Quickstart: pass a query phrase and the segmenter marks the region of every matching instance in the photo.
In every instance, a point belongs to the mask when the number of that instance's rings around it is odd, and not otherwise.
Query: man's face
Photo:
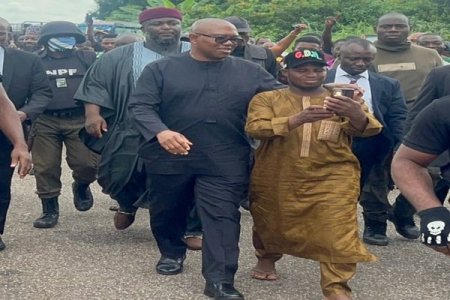
[[[180,39],[181,33],[181,21],[175,18],[159,18],[144,22],[142,29],[147,41],[153,41],[157,44],[163,46],[169,46],[178,43]]]
[[[307,90],[312,90],[317,88],[321,86],[325,80],[326,74],[326,67],[320,64],[314,63],[307,63],[294,68],[289,68],[286,73],[289,84],[290,85],[300,89]]]
[[[204,59],[213,61],[220,60],[229,56],[236,47],[238,43],[239,39],[241,39],[236,29],[233,25],[227,26],[226,24],[221,26],[215,26],[212,28],[204,29],[200,32],[191,33],[190,38],[192,46]]]
[[[351,75],[356,75],[365,72],[373,61],[375,57],[375,51],[373,48],[365,49],[361,46],[357,44],[350,44],[341,48],[340,53],[340,57],[341,61],[340,65],[342,69]]]
[[[7,27],[2,25],[0,25],[0,46],[2,46],[7,47],[9,44],[9,31]]]
[[[389,45],[398,45],[406,42],[409,34],[410,29],[408,21],[405,17],[397,16],[395,17],[382,17],[379,21],[376,28],[378,40],[383,43]]]
[[[237,44],[235,48],[241,49],[245,47],[245,45],[249,42],[250,38],[250,37],[249,33],[245,32],[238,32],[238,34],[241,38],[242,39],[238,41]]]
[[[116,47],[115,46],[116,38],[103,38],[101,42],[101,46],[105,53],[111,50]]]
[[[424,47],[437,50],[441,54],[445,47],[442,37],[435,35],[422,35],[424,36],[420,36],[417,40],[417,44]]]
[[[38,39],[37,35],[26,35],[24,38],[23,43],[23,47],[26,49],[34,49],[37,45]]]

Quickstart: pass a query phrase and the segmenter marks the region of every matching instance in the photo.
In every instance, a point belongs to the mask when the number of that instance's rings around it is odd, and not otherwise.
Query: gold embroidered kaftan
[[[357,223],[357,201],[359,193],[360,167],[357,159],[351,151],[351,136],[370,136],[381,132],[382,125],[365,109],[369,121],[363,133],[352,127],[346,118],[336,116],[325,120],[304,124],[290,131],[288,127],[288,117],[301,111],[309,105],[322,105],[327,94],[312,98],[299,96],[285,88],[256,95],[250,103],[246,128],[249,135],[262,141],[256,152],[250,191],[251,211],[254,219],[255,229],[260,236],[267,252],[288,254],[324,262],[339,263],[354,263],[362,261],[371,261],[375,259],[359,239]]]

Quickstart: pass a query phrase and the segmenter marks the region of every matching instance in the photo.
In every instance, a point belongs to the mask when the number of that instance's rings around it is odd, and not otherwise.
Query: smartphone
[[[334,88],[332,94],[334,96],[343,96],[348,97],[353,99],[355,91],[354,89],[348,88]]]

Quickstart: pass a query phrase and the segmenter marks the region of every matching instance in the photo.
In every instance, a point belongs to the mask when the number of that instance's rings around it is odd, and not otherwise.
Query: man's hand
[[[187,155],[193,144],[183,135],[180,133],[169,130],[164,130],[156,135],[158,141],[163,148],[170,153],[176,155],[178,154],[183,155]]]
[[[88,14],[86,14],[85,18],[85,22],[88,26],[92,26],[93,24],[93,19],[92,15]]]
[[[334,112],[335,113],[340,116],[347,117],[351,119],[356,119],[360,117],[365,117],[365,114],[361,107],[361,103],[348,97],[344,96],[339,96],[326,96],[324,103],[324,108]]]
[[[301,23],[302,24],[297,24],[293,25],[294,30],[292,31],[295,32],[297,34],[298,34],[304,30],[308,28],[308,25]]]
[[[450,257],[450,211],[443,207],[435,207],[423,210],[418,213],[421,219],[420,226],[421,224],[421,242],[425,245],[431,248],[436,251],[440,252]]]
[[[86,117],[85,124],[85,128],[88,133],[89,134],[97,138],[101,138],[104,132],[107,132],[107,124],[103,117],[102,118],[100,114],[87,114]]]
[[[325,21],[325,25],[327,28],[331,28],[335,26],[338,20],[339,16],[335,17],[334,16],[330,16],[328,17],[327,17]]]
[[[289,127],[291,130],[306,123],[311,123],[332,117],[335,115],[332,111],[326,109],[322,106],[318,105],[311,105],[311,106],[298,113],[294,115],[289,118]]]
[[[26,113],[22,111],[17,111],[17,113],[21,122],[24,122],[28,117]]]
[[[24,178],[28,173],[30,170],[32,166],[31,157],[26,144],[24,143],[20,143],[22,144],[15,145],[11,153],[11,167],[13,168],[17,166],[19,167],[18,172],[20,178]]]

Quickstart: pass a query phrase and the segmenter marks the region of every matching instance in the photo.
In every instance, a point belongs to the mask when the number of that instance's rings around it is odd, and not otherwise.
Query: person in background
[[[446,46],[444,42],[444,40],[439,34],[433,33],[424,33],[417,38],[416,44],[423,47],[436,50],[441,56],[441,57],[444,61],[444,65],[450,63],[450,58],[449,56],[445,56],[445,52]]]
[[[102,54],[103,53],[106,53],[111,50],[115,48],[115,44],[117,39],[117,34],[108,34],[104,36],[103,37],[101,41],[101,46],[103,50]]]
[[[233,24],[237,28],[239,35],[243,38],[238,43],[233,52],[232,55],[238,57],[254,62],[260,65],[264,68],[271,74],[275,77],[277,76],[278,69],[276,60],[274,55],[271,50],[260,46],[249,44],[251,29],[249,24],[246,19],[236,16],[225,17],[225,20]]]
[[[408,36],[410,32],[409,20],[405,15],[397,13],[388,13],[379,18],[376,26],[377,36],[377,41],[373,43],[377,49],[377,54],[373,62],[376,71],[380,74],[390,77],[399,81],[408,109],[409,109],[414,102],[424,79],[431,70],[442,65],[442,59],[436,51],[415,45],[408,41]],[[366,203],[371,206],[377,206],[377,203],[388,203],[387,196],[390,188],[389,177],[391,158],[388,158],[383,166],[374,167],[362,192],[360,201]],[[408,239],[417,239],[420,234],[413,217],[414,211],[408,201],[400,194],[396,199],[391,209],[388,210],[388,219],[393,222],[398,233],[402,236]]]
[[[115,48],[130,44],[137,42],[142,42],[144,39],[145,38],[141,35],[136,34],[132,33],[124,33],[116,37]]]
[[[31,25],[26,28],[25,33],[23,40],[21,44],[22,46],[20,49],[24,51],[35,53],[39,52],[42,48],[38,43],[38,38],[40,33],[41,27],[40,25]]]
[[[369,41],[359,38],[346,40],[342,45],[340,53],[340,65],[335,69],[330,70],[327,74],[327,82],[356,84],[364,89],[363,99],[369,110],[383,126],[381,133],[370,137],[353,137],[352,148],[361,165],[361,190],[366,182],[373,167],[383,169],[384,161],[397,149],[403,138],[404,124],[407,113],[406,103],[399,82],[396,80],[368,70],[376,56],[376,49]],[[359,204],[363,207],[364,225],[363,241],[368,244],[383,246],[388,245],[388,239],[386,235],[387,225],[387,212],[390,207],[389,202],[366,202],[366,198],[362,198]]]

